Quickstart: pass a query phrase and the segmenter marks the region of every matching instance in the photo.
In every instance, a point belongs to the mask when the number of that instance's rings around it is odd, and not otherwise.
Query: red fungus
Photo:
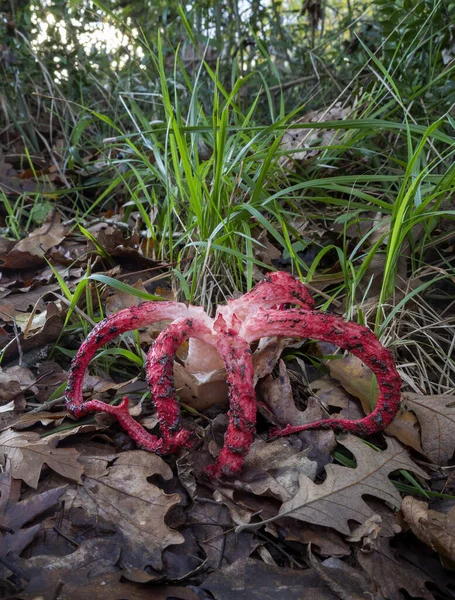
[[[213,320],[201,308],[166,302],[149,302],[118,312],[98,324],[81,346],[72,364],[66,394],[67,409],[77,417],[90,412],[105,412],[116,416],[120,424],[141,448],[162,454],[176,452],[180,447],[191,445],[191,432],[178,429],[179,406],[176,399],[173,376],[173,359],[178,346],[187,339],[194,340],[201,346],[215,347],[225,364],[230,392],[229,424],[225,437],[225,443],[216,464],[207,471],[213,476],[234,475],[242,469],[244,457],[254,439],[256,412],[254,385],[254,375],[249,343],[264,337],[279,336],[314,339],[334,343],[357,356],[376,374],[380,393],[375,409],[366,417],[358,420],[326,419],[300,426],[288,426],[281,430],[273,430],[270,436],[285,435],[309,429],[329,429],[367,435],[385,428],[393,419],[399,407],[401,382],[390,353],[380,343],[369,329],[351,322],[346,322],[340,317],[313,310],[314,301],[306,287],[287,273],[273,273],[268,275],[247,294],[219,308]],[[127,397],[116,407],[97,400],[84,402],[82,396],[82,383],[85,370],[98,348],[121,333],[153,323],[161,320],[173,321],[158,337],[148,355],[146,367],[147,377],[157,410],[162,434],[161,438],[151,435],[129,414]],[[296,304],[299,309],[285,307]]]
[[[211,475],[231,475],[240,472],[244,457],[254,439],[256,416],[256,403],[253,382],[254,372],[249,345],[240,337],[234,334],[217,319],[218,331],[213,332],[193,319],[189,318],[172,323],[159,336],[149,352],[146,367],[147,377],[159,417],[162,434],[165,439],[172,435],[178,425],[178,410],[173,379],[173,358],[178,347],[189,337],[197,339],[217,348],[225,364],[230,398],[229,423],[225,438],[226,442],[217,462],[210,470]]]
[[[316,311],[290,309],[282,311],[263,311],[246,322],[242,331],[243,337],[250,343],[265,336],[284,336],[313,339],[333,343],[357,356],[376,374],[380,394],[375,409],[363,419],[353,420],[331,418],[300,426],[288,426],[281,430],[273,430],[270,436],[287,435],[310,429],[331,429],[338,432],[351,432],[360,435],[369,435],[385,428],[392,422],[399,408],[401,381],[390,352],[382,346],[372,331],[359,324],[344,321],[341,317]]]
[[[158,453],[165,454],[174,452],[189,443],[189,432],[178,432],[164,444],[164,440],[150,434],[138,423],[133,419],[128,410],[128,398],[125,397],[120,405],[113,406],[97,400],[83,402],[82,391],[82,385],[85,372],[97,349],[119,335],[128,331],[140,328],[162,320],[173,320],[187,316],[193,316],[204,322],[211,324],[211,320],[200,307],[188,307],[181,303],[163,302],[146,302],[118,312],[108,317],[96,325],[87,338],[81,345],[72,363],[65,395],[67,410],[76,417],[80,417],[90,412],[104,412],[116,416],[121,425],[139,446]]]

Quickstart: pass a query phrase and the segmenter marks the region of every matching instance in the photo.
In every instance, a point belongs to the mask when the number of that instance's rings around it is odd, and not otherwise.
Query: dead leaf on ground
[[[233,531],[231,518],[227,507],[220,503],[205,502],[200,498],[188,511],[188,521],[191,525],[191,530],[194,534],[198,545],[202,550],[205,556],[203,564],[204,572],[209,572],[214,569],[222,568],[223,566],[231,564],[240,559],[247,560],[253,551],[260,545],[260,541],[253,538],[253,534],[246,532],[241,532],[240,537]],[[185,550],[185,545],[181,545],[182,550]]]
[[[65,490],[66,486],[57,487],[38,494],[31,495],[21,501],[21,480],[11,478],[11,462],[7,459],[5,469],[0,475],[0,528],[2,532],[2,541],[0,545],[0,557],[4,557],[10,552],[18,556],[33,541],[42,524],[36,522],[37,517],[55,505]],[[36,523],[27,528],[23,526],[32,521]]]
[[[30,169],[19,174],[14,168],[12,164],[0,161],[0,190],[7,195],[21,195],[29,193],[36,194],[36,193],[45,194],[51,194],[55,189],[49,178],[44,172],[34,171]],[[35,179],[35,174],[39,176]]]
[[[110,523],[116,526],[123,540],[122,565],[134,565],[138,568],[143,569],[150,565],[157,570],[161,570],[162,566],[161,552],[168,546],[174,544],[181,544],[184,540],[180,533],[169,528],[164,521],[169,509],[180,502],[180,497],[176,494],[166,495],[159,487],[148,482],[147,478],[158,475],[166,480],[172,479],[172,471],[164,461],[156,455],[139,450],[119,454],[111,466],[107,467],[109,460],[97,457],[95,469],[90,455],[81,456],[81,461],[85,467],[85,475],[82,486],[75,492],[68,493],[68,501],[74,507],[80,507],[92,514],[97,514]]]
[[[336,557],[349,556],[351,553],[351,549],[343,540],[339,533],[327,528],[302,523],[291,518],[281,518],[279,522],[280,530],[284,531],[284,539],[289,542],[298,542],[304,544],[310,544],[320,555],[330,557]]]
[[[387,600],[403,600],[402,590],[406,590],[411,597],[423,598],[427,600],[435,600],[434,596],[428,589],[424,583],[428,582],[435,583],[421,571],[408,562],[402,559],[397,555],[395,556],[390,546],[390,538],[378,538],[369,544],[368,548],[365,548],[358,552],[357,557],[360,564],[376,584]]]
[[[317,128],[319,129],[298,129],[289,128],[282,137],[281,148],[286,151],[300,149],[300,151],[289,154],[289,156],[283,156],[280,160],[281,164],[287,164],[290,160],[302,162],[321,154],[324,150],[317,146],[326,146],[336,144],[344,132],[340,129]],[[322,123],[329,121],[343,120],[347,118],[352,111],[351,107],[343,107],[340,102],[329,108],[316,111],[309,111],[295,123]]]
[[[309,383],[310,389],[321,401],[324,406],[330,406],[350,410],[354,401],[351,395],[342,387],[340,383],[328,375],[325,375]]]
[[[308,449],[297,453],[289,441],[283,438],[278,438],[269,443],[259,439],[255,440],[246,456],[242,472],[235,483],[236,489],[241,489],[259,496],[264,495],[270,495],[283,501],[290,500],[297,491],[299,484],[299,477],[303,474],[311,480],[315,478],[317,467],[316,463],[308,459]]]
[[[202,585],[202,589],[210,591],[217,600],[300,600],[304,597],[313,600],[337,600],[337,596],[333,594],[313,569],[303,570],[297,570],[272,566],[250,558],[246,560],[239,560],[227,567],[219,570],[209,576]]]
[[[363,600],[368,597],[371,600],[384,600],[383,596],[377,592],[376,588],[372,581],[366,574],[337,558],[330,558],[321,563],[312,555],[310,549],[309,553],[311,566],[332,591],[342,600]]]
[[[23,353],[25,353],[36,348],[41,348],[47,344],[56,340],[60,334],[63,326],[66,309],[59,303],[50,302],[46,306],[45,314],[46,318],[42,327],[35,331],[31,335],[26,336],[21,332],[17,338],[11,335],[10,343],[8,343],[3,355],[4,360],[8,361],[18,355],[18,342]]]
[[[416,414],[421,428],[421,436],[423,449],[429,458],[435,463],[441,465],[446,465],[455,452],[455,395],[425,395],[410,393],[405,393],[403,396],[404,404]]]
[[[28,389],[35,392],[38,390],[35,385],[36,379],[32,372],[28,369],[20,366],[15,366],[5,369],[0,368],[0,407],[14,400],[14,407],[11,409],[25,408],[25,400],[23,392]]]
[[[45,439],[41,439],[39,433],[29,432],[16,432],[10,429],[0,433],[0,461],[9,458],[11,462],[11,475],[16,479],[21,479],[32,488],[37,488],[42,468],[44,464],[66,478],[76,481],[81,481],[81,476],[83,472],[83,465],[77,461],[79,454],[74,448],[57,448],[55,443]]]
[[[326,466],[327,477],[322,484],[316,485],[306,476],[300,474],[300,488],[293,498],[282,505],[278,516],[289,516],[307,522],[331,527],[349,536],[352,531],[347,521],[362,523],[373,515],[374,511],[365,502],[363,496],[368,495],[380,498],[396,508],[401,506],[401,496],[388,477],[392,472],[404,469],[426,478],[425,472],[413,463],[406,449],[392,438],[387,441],[387,449],[383,451],[376,451],[355,436],[339,436],[339,443],[346,447],[356,458],[357,466],[353,468],[330,464]]]
[[[441,555],[455,562],[455,510],[451,509],[447,514],[442,513],[428,508],[428,504],[413,497],[408,496],[403,499],[401,509],[406,521],[415,535],[426,544]]]
[[[301,425],[317,421],[327,416],[318,400],[311,396],[307,398],[307,408],[303,411],[298,410],[295,404],[291,382],[284,361],[280,360],[279,365],[279,375],[276,379],[270,375],[261,382],[259,389],[265,402],[272,412],[274,417],[273,422],[281,427],[288,425]],[[330,459],[330,455],[336,447],[335,434],[331,431],[316,430],[300,432],[297,436],[305,448],[309,448],[308,457],[316,462],[321,469]]]
[[[23,313],[27,313],[27,319],[32,309],[42,311],[46,308],[47,304],[44,300],[43,297],[54,292],[59,292],[61,288],[58,283],[51,283],[44,285],[38,284],[31,289],[13,288],[0,304],[0,318],[7,323],[19,318],[25,319]]]
[[[102,576],[107,577],[117,569],[115,565],[119,558],[121,549],[119,544],[108,538],[95,538],[84,542],[73,552],[63,556],[57,556],[41,555],[26,559],[20,558],[13,559],[15,565],[23,575],[25,581],[24,590],[19,597],[28,599],[40,597],[45,598],[68,598],[67,594],[62,596],[58,593],[64,590],[66,586],[80,588],[87,586],[94,580],[102,584],[98,578]],[[79,592],[76,597],[80,597]]]
[[[268,238],[268,233],[266,229],[262,228],[253,234],[258,243],[253,245],[253,250],[255,258],[268,265],[273,266],[275,261],[282,258],[282,252],[273,244],[272,244]]]
[[[57,246],[66,236],[67,230],[61,223],[59,214],[55,212],[48,216],[48,217],[43,225],[30,233],[27,237],[17,243],[8,253],[0,258],[0,267],[11,269],[17,269],[28,268],[32,265],[44,262],[44,257],[47,251],[53,247]]]

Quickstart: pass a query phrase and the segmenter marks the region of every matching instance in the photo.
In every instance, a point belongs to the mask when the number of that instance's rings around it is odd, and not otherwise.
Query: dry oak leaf
[[[0,557],[5,555],[9,552],[19,555],[30,544],[41,527],[41,523],[36,523],[36,518],[56,504],[65,490],[66,486],[57,487],[38,494],[30,496],[24,500],[20,500],[21,492],[21,484],[20,480],[12,478],[10,471],[11,465],[8,459],[4,471],[0,476],[0,528],[3,532],[0,547]],[[24,529],[24,525],[32,521],[35,523],[29,527]]]
[[[168,481],[173,476],[170,468],[159,456],[140,450],[134,450],[121,453],[109,467],[107,458],[97,455],[94,461],[90,455],[81,456],[81,462],[86,466],[84,481],[73,497],[71,503],[73,507],[83,508],[91,514],[96,514],[115,525],[122,538],[122,549],[121,566],[142,569],[149,565],[158,570],[162,569],[162,552],[167,546],[184,543],[184,539],[181,534],[167,526],[164,521],[169,510],[181,501],[178,494],[166,494],[158,486],[148,482],[147,478],[157,475]]]
[[[259,439],[254,441],[246,457],[241,475],[235,483],[235,488],[260,496],[272,496],[283,501],[290,500],[298,490],[301,475],[311,480],[315,478],[317,470],[317,464],[308,458],[308,449],[296,453],[289,440],[278,438],[269,443]]]
[[[278,516],[291,516],[296,519],[315,524],[331,527],[347,535],[352,533],[347,521],[352,520],[362,523],[374,515],[374,511],[364,501],[363,496],[368,495],[380,498],[398,509],[401,503],[400,495],[388,477],[392,472],[404,469],[426,478],[425,472],[412,462],[406,449],[393,439],[387,440],[387,449],[383,451],[376,451],[355,436],[339,436],[338,441],[355,456],[357,463],[356,469],[332,464],[326,465],[327,478],[319,486],[304,475],[300,475],[299,490],[293,498],[282,505]]]
[[[455,452],[455,395],[425,395],[410,393],[404,393],[403,400],[407,407],[415,413],[421,426],[421,436],[423,449],[429,458],[435,463],[441,465],[446,465]]]
[[[337,558],[332,557],[321,563],[312,555],[310,546],[309,551],[310,563],[313,568],[320,577],[335,594],[342,600],[364,600],[367,598],[371,600],[384,600],[384,597],[378,593],[373,582],[366,574]]]
[[[428,504],[415,498],[408,496],[403,499],[401,510],[406,521],[415,535],[426,544],[441,555],[455,562],[455,511],[453,507],[447,514],[428,509]]]
[[[26,268],[44,262],[44,254],[51,248],[56,246],[64,239],[68,229],[61,224],[59,213],[52,213],[48,217],[43,225],[30,233],[27,237],[17,243],[7,255],[0,257],[0,266],[7,268]]]
[[[426,582],[431,582],[434,588],[436,582],[425,573],[425,569],[414,566],[410,561],[403,558],[390,546],[390,539],[380,537],[370,542],[368,547],[357,553],[357,559],[361,566],[376,584],[383,595],[388,600],[403,600],[403,598],[413,597],[422,598],[426,600],[435,600],[435,597],[426,586]],[[406,590],[407,595],[402,594],[402,590]]]
[[[4,462],[5,457],[11,460],[11,476],[16,479],[21,479],[32,488],[37,488],[42,468],[44,464],[57,473],[67,478],[80,482],[83,471],[83,465],[77,461],[79,454],[74,448],[56,448],[57,440],[51,442],[40,438],[39,434],[32,432],[17,432],[10,429],[0,432],[0,463]]]
[[[210,591],[216,600],[301,600],[305,599],[318,600],[337,600],[338,596],[334,594],[320,578],[313,569],[298,570],[269,565],[255,559],[249,558],[245,560],[240,559],[230,565],[217,570],[210,574],[201,586],[202,589]]]

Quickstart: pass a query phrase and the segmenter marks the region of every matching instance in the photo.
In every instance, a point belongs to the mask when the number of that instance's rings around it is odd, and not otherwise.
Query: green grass
[[[433,35],[426,39],[436,8],[417,24],[410,40],[398,42],[393,53],[388,50],[392,39],[408,23],[406,15],[373,52],[361,38],[359,47],[365,60],[350,72],[347,84],[308,95],[308,103],[287,105],[285,91],[275,92],[281,71],[256,35],[258,69],[240,76],[239,64],[233,60],[228,79],[224,63],[210,64],[203,57],[193,70],[187,68],[176,45],[172,67],[169,61],[169,43],[158,35],[155,48],[144,36],[139,40],[150,68],[141,71],[141,91],[134,89],[133,79],[118,77],[110,92],[79,74],[79,82],[56,83],[49,79],[46,65],[37,57],[35,64],[47,86],[34,84],[34,96],[29,95],[25,83],[18,87],[20,105],[27,105],[20,118],[10,91],[5,101],[12,124],[22,133],[26,149],[24,168],[33,166],[33,155],[41,146],[39,134],[32,126],[37,97],[47,106],[64,142],[57,162],[63,178],[71,175],[71,184],[50,196],[35,194],[33,199],[2,197],[11,238],[18,239],[34,226],[32,206],[52,204],[64,219],[73,219],[73,235],[90,239],[105,270],[117,263],[88,231],[87,222],[111,209],[126,223],[138,222],[145,241],[142,247],[147,257],[172,265],[172,275],[179,299],[203,305],[208,311],[235,291],[244,291],[254,285],[258,271],[274,268],[264,257],[263,233],[289,263],[287,267],[322,292],[318,299],[320,307],[339,306],[349,318],[370,323],[384,340],[401,339],[410,307],[444,281],[452,281],[454,265],[442,250],[447,236],[441,224],[453,220],[455,214],[449,203],[455,187],[453,156],[455,149],[454,122],[445,105],[435,101],[453,76],[454,64],[440,68]],[[66,325],[88,331],[84,313],[92,323],[103,316],[103,300],[92,293],[94,282],[139,295],[136,289],[89,270],[77,288],[58,278],[69,307]],[[283,151],[281,141],[285,130],[309,131],[314,155],[303,162],[296,160],[294,151]],[[351,110],[346,120],[304,122],[310,106],[323,112],[340,100]],[[410,77],[409,66],[417,55],[425,58],[427,70],[421,77]],[[180,17],[187,41],[199,49],[197,35],[181,10]],[[402,256],[407,258],[406,282],[402,281]],[[320,141],[323,133],[332,132],[329,143]],[[430,332],[427,343],[437,345]],[[273,87],[264,73],[273,75]]]

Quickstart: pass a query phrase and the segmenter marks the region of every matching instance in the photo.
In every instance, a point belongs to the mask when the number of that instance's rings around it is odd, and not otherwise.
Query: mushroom
[[[367,327],[351,322],[346,322],[339,316],[314,310],[314,301],[306,286],[286,272],[270,273],[248,293],[218,308],[214,318],[209,317],[200,307],[169,302],[147,302],[118,312],[106,318],[95,327],[81,346],[72,363],[65,397],[68,411],[77,417],[93,412],[105,412],[116,416],[120,424],[141,448],[160,454],[169,454],[192,445],[192,432],[179,428],[179,409],[174,385],[173,365],[175,353],[181,343],[189,339],[196,341],[198,361],[204,349],[211,354],[215,348],[225,365],[230,399],[229,422],[224,445],[216,464],[208,469],[209,476],[234,475],[241,471],[244,459],[254,439],[256,419],[256,402],[254,388],[254,372],[251,356],[250,344],[265,337],[282,336],[320,340],[334,343],[361,359],[376,375],[380,393],[375,409],[363,419],[354,420],[330,418],[299,426],[288,426],[281,430],[271,430],[271,437],[286,435],[310,429],[331,429],[338,432],[348,431],[360,435],[369,435],[385,428],[393,419],[399,409],[401,381],[390,353]],[[169,326],[161,332],[148,354],[146,366],[147,379],[157,410],[161,431],[161,437],[154,436],[145,430],[129,413],[127,396],[117,407],[98,400],[83,401],[82,382],[86,368],[98,348],[120,334],[162,320],[171,320]],[[187,364],[195,363],[190,344]]]

